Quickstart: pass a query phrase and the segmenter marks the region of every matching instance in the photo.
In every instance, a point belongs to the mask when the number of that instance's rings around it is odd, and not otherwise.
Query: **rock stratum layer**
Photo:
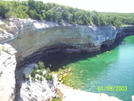
[[[78,25],[73,25],[66,23],[62,25],[52,22],[35,21],[30,19],[28,20],[20,19],[16,19],[12,21],[11,21],[8,26],[6,24],[5,30],[0,29],[0,44],[7,43],[14,47],[17,51],[16,55],[17,59],[17,61],[22,61],[27,57],[34,53],[34,52],[42,50],[45,50],[44,54],[45,53],[49,53],[58,51],[68,53],[85,51],[89,52],[96,51],[100,49],[101,45],[108,45],[108,46],[113,43],[115,38],[124,35],[129,35],[133,34],[134,30],[134,26],[126,26],[119,28],[115,28],[114,26],[110,25],[102,26],[98,27],[94,25],[90,26]],[[41,54],[41,51],[40,53],[37,54]]]
[[[60,25],[56,23],[50,22],[43,22],[27,20],[22,20],[18,19],[11,22],[10,21],[10,26],[7,26],[6,28],[6,32],[5,30],[0,32],[0,43],[6,43],[4,42],[11,44],[17,51],[17,55],[16,53],[17,59],[17,61],[21,61],[25,58],[42,48],[45,50],[46,50],[46,53],[53,52],[51,48],[52,48],[56,49],[53,51],[59,51],[67,53],[77,52],[86,51],[88,52],[95,51],[99,50],[102,44],[108,45],[112,44],[114,40],[116,37],[116,28],[110,25],[100,27],[94,26],[93,26],[73,25],[69,24]],[[51,49],[51,51],[48,51],[45,49]],[[57,48],[57,49],[54,48],[58,47]]]

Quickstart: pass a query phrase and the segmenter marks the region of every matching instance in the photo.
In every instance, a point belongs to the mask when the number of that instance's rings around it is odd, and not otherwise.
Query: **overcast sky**
[[[134,0],[39,0],[37,1],[42,1],[46,3],[47,2],[52,2],[60,4],[69,6],[74,7],[80,8],[83,9],[88,10],[92,11],[90,10],[95,10],[101,12],[124,12],[122,13],[130,12],[134,12]]]

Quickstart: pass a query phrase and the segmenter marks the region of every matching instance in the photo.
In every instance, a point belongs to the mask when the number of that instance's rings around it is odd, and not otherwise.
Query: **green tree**
[[[51,72],[50,68],[46,68],[46,72],[48,73],[52,73]]]
[[[38,63],[39,69],[45,69],[45,66],[43,62],[39,61]]]
[[[34,65],[34,69],[37,70],[39,69],[39,67],[36,63],[36,65]]]
[[[36,74],[35,70],[33,69],[30,74],[32,78],[33,77],[34,78]]]
[[[47,73],[43,75],[46,79],[47,80],[53,80],[52,75],[48,73]]]
[[[41,76],[40,77],[40,81],[42,81],[43,80]]]
[[[29,12],[28,13],[31,18],[36,19],[40,19],[40,15],[38,14],[37,13],[35,9],[33,10],[29,10]]]
[[[8,1],[0,0],[0,16],[4,18],[9,18],[7,17],[13,16],[17,18],[27,18],[29,17],[35,19],[41,20],[54,21],[60,23],[67,22],[72,24],[76,24],[89,25],[94,24],[98,26],[101,26],[111,24],[115,26],[126,25],[133,25],[134,23],[134,13],[112,13],[106,12],[88,11],[80,9],[70,7],[53,3],[44,3],[40,1],[31,0],[25,1],[19,1],[21,2],[15,1]]]
[[[9,5],[8,7],[9,3],[5,3],[4,1],[0,0],[0,17],[1,15],[4,19],[6,16],[5,15],[9,10]]]
[[[45,19],[52,21],[53,21],[54,17],[52,16],[54,15],[52,10],[48,10],[46,13],[47,18]]]
[[[13,16],[17,18],[27,18],[30,16],[26,13],[28,12],[28,7],[25,6],[20,4],[20,6],[18,3],[15,2],[11,4],[13,5],[9,8],[9,12],[6,13],[6,17]]]
[[[99,25],[100,24],[99,19],[99,13],[95,11],[92,11],[91,14],[92,23],[96,25]]]
[[[60,22],[62,18],[62,13],[60,12],[55,12],[54,15],[54,21],[56,22]]]
[[[44,21],[46,18],[46,11],[45,10],[41,10],[42,18]]]

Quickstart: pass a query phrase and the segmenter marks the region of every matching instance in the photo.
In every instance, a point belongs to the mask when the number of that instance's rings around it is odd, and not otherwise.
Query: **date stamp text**
[[[128,91],[128,86],[98,86],[97,89],[97,91]]]

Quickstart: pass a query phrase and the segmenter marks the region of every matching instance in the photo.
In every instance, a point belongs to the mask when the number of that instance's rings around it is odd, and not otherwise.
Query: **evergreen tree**
[[[39,61],[38,63],[39,69],[45,69],[45,66],[43,62]]]

